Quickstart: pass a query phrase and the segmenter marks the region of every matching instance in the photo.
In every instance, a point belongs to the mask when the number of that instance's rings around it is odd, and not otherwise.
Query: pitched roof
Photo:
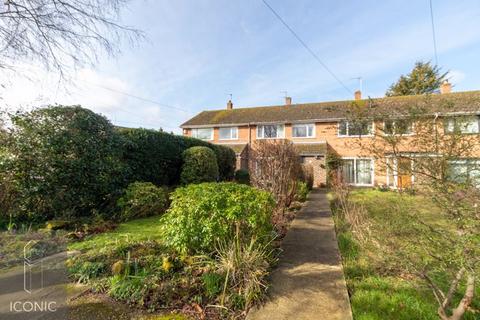
[[[327,144],[328,143],[325,142],[321,143],[295,143],[294,146],[297,151],[299,154],[304,156],[311,155],[325,155],[327,152]]]
[[[456,92],[455,93],[377,98],[354,101],[354,100],[299,104],[258,107],[239,108],[228,110],[203,111],[181,125],[182,128],[200,127],[205,126],[239,125],[280,122],[328,121],[334,121],[346,118],[353,106],[368,107],[368,113],[372,116],[384,114],[395,116],[407,115],[410,107],[424,108],[427,112],[436,113],[480,113],[480,91]]]

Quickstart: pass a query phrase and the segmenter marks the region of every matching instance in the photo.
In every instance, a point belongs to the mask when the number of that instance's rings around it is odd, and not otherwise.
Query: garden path
[[[351,320],[352,316],[335,230],[328,199],[325,190],[315,189],[309,195],[307,202],[293,222],[282,244],[283,253],[278,266],[272,273],[271,278],[272,285],[267,302],[262,306],[253,310],[247,315],[247,320],[290,320],[294,319],[303,320]]]

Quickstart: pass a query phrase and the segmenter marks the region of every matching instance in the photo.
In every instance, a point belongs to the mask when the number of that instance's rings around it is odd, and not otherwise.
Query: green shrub
[[[220,180],[231,180],[233,177],[236,159],[234,151],[227,147],[212,144],[198,139],[176,135],[160,131],[145,129],[132,129],[122,128],[117,130],[122,137],[123,145],[123,160],[128,168],[128,173],[127,178],[129,182],[138,181],[152,182],[156,185],[164,185],[169,186],[176,185],[180,182],[181,169],[183,162],[183,152],[191,147],[198,146],[210,147],[215,153],[219,169],[219,176]]]
[[[161,226],[165,243],[180,252],[201,253],[211,253],[219,240],[226,241],[233,239],[238,229],[239,237],[246,239],[255,236],[266,241],[272,229],[271,220],[272,211],[275,204],[273,199],[269,193],[244,185],[233,183],[205,183],[190,185],[176,189],[172,196],[172,203],[170,208],[162,218]]]
[[[183,157],[184,161],[181,174],[181,183],[184,184],[208,182],[217,181],[219,174],[218,166],[215,154],[210,148],[198,146],[196,147],[191,147],[185,151]]]
[[[168,207],[168,193],[164,188],[158,187],[149,182],[134,182],[129,185],[124,194],[117,202],[117,204],[121,210],[119,214],[119,221],[128,221],[133,219],[147,217],[149,216],[162,214]]]
[[[248,170],[242,169],[240,169],[235,172],[235,181],[242,184],[250,184],[250,176]]]
[[[106,118],[91,111],[77,106],[55,106],[26,112],[19,112],[9,115],[12,125],[5,142],[0,151],[0,172],[9,172],[16,191],[16,196],[23,214],[32,220],[43,221],[53,218],[89,216],[96,210],[103,210],[110,206],[112,196],[123,186],[123,167],[120,160],[119,138],[112,125]]]
[[[296,196],[296,200],[299,201],[303,202],[306,201],[309,191],[309,189],[306,182],[298,181],[297,185]]]
[[[206,273],[202,275],[202,280],[206,295],[209,298],[215,298],[222,290],[225,278],[223,275],[216,273]]]

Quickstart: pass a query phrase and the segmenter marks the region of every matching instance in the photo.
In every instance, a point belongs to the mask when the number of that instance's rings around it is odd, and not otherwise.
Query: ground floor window
[[[357,158],[348,158],[342,160],[342,165],[341,170],[343,179],[345,183],[356,185],[373,185],[373,159]]]
[[[449,172],[449,176],[451,180],[460,183],[470,183],[476,186],[480,187],[480,160],[476,159],[464,159],[460,160],[450,161]]]

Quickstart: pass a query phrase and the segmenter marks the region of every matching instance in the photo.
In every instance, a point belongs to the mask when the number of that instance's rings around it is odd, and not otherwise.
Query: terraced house
[[[459,117],[462,117],[461,131],[477,141],[474,152],[475,158],[462,159],[451,166],[456,170],[464,172],[479,167],[480,151],[480,91],[458,92],[453,94],[450,83],[444,83],[439,93],[430,95],[391,97],[372,99],[361,99],[361,92],[357,91],[354,100],[316,103],[292,104],[292,99],[287,97],[284,105],[260,107],[235,108],[229,100],[226,109],[202,112],[181,125],[184,135],[190,136],[231,147],[237,153],[237,168],[248,168],[249,149],[256,139],[288,139],[293,142],[300,155],[302,163],[310,163],[314,169],[314,185],[319,186],[326,184],[326,156],[330,151],[343,159],[342,173],[345,181],[353,185],[362,186],[387,185],[391,187],[407,187],[414,183],[415,177],[410,173],[401,169],[412,165],[402,160],[392,159],[392,164],[386,168],[377,164],[373,156],[360,146],[359,139],[366,141],[374,138],[374,133],[381,128],[384,135],[399,132],[404,135],[415,135],[415,124],[400,121],[406,110],[413,105],[428,105],[428,113],[441,123],[443,134],[447,134],[456,128]],[[349,114],[355,105],[375,105],[369,109],[372,120],[358,125],[349,120]],[[374,114],[390,115],[379,120]],[[472,171],[472,175],[480,177],[480,173]],[[416,152],[407,148],[403,152]]]

